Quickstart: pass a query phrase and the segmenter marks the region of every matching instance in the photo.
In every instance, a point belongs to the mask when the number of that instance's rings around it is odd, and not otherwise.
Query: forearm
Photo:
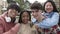
[[[14,27],[10,30],[8,32],[2,33],[5,34],[17,34],[18,31],[20,27],[20,24],[16,24],[15,27]]]

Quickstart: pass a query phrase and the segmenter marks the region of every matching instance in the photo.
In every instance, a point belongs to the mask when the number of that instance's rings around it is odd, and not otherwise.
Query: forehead
[[[14,9],[9,9],[8,12],[19,12]]]
[[[33,9],[30,11],[34,12],[38,12],[43,10],[41,10]]]
[[[33,11],[37,10],[39,9],[30,9]]]
[[[28,12],[23,12],[22,16],[23,15],[29,15]]]
[[[44,5],[52,5],[51,2],[48,2]]]
[[[10,9],[7,11],[17,11],[14,9]]]

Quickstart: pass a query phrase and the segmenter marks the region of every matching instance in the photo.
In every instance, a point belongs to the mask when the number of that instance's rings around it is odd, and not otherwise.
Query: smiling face
[[[29,19],[29,16],[28,12],[24,12],[21,17],[22,17],[22,22],[24,23],[28,23]]]
[[[9,9],[8,12],[8,16],[13,18],[17,16],[18,13],[19,12],[14,9]]]
[[[51,3],[49,2],[48,1],[45,5],[45,11],[49,13],[52,11],[53,11],[53,7]]]
[[[32,16],[37,19],[38,19],[39,13],[43,12],[41,11],[43,10],[32,9]]]

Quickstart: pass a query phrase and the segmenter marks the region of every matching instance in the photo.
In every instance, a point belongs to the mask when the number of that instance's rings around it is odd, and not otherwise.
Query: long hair
[[[18,23],[22,23],[22,14],[25,12],[27,12],[29,16],[29,21],[31,21],[31,15],[29,11],[25,10],[24,10],[22,11],[21,12],[19,18],[19,19]]]
[[[50,2],[52,4],[53,8],[53,12],[58,12],[58,11],[54,2],[50,0],[49,0],[45,2],[44,5],[44,10],[46,13],[45,8],[46,3]]]

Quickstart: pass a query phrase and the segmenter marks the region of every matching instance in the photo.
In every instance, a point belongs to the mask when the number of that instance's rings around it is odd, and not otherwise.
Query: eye
[[[34,13],[34,11],[31,12]]]
[[[38,10],[35,12],[40,12]]]

